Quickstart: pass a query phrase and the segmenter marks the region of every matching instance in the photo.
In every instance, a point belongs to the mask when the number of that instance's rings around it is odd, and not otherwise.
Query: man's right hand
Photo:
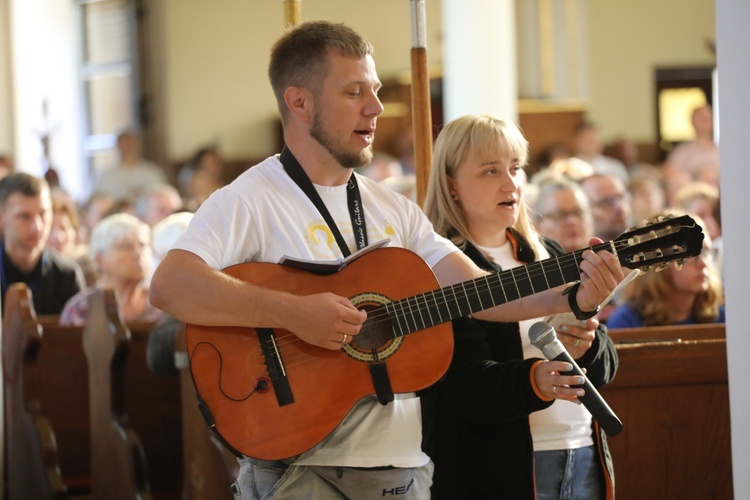
[[[355,308],[348,299],[331,293],[321,293],[307,296],[298,296],[291,302],[293,312],[284,322],[284,328],[293,333],[306,342],[324,348],[333,350],[340,349],[344,343],[350,343],[353,337],[359,333],[362,325],[367,317],[366,311]]]

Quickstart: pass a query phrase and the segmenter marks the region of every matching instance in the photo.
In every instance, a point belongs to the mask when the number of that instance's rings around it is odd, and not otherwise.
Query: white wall
[[[653,76],[656,67],[687,65],[713,65],[716,59],[705,46],[705,39],[715,40],[715,0],[588,0],[589,64],[591,78],[590,95],[591,118],[600,128],[606,141],[621,133],[641,142],[653,141],[656,136],[655,95]]]
[[[274,125],[278,115],[275,101],[266,74],[270,47],[284,31],[283,5],[281,1],[193,0],[164,0],[166,62],[165,74],[167,149],[167,156],[173,160],[185,158],[204,143],[216,142],[228,158],[258,158],[275,152]],[[322,0],[301,3],[302,21],[322,19],[347,23],[374,44],[376,63],[381,79],[402,72],[409,72],[411,40],[409,0],[380,0],[376,2],[353,2],[349,0]],[[441,24],[439,1],[427,2],[428,56],[429,62],[438,61],[441,53],[439,32]]]
[[[750,263],[746,256],[750,241],[744,204],[750,184],[750,173],[747,162],[750,157],[750,143],[747,139],[746,121],[750,113],[750,101],[747,90],[750,86],[750,56],[747,50],[750,45],[750,3],[730,0],[717,0],[718,72],[720,103],[722,177],[721,182],[725,282],[727,309],[727,333],[734,495],[738,499],[750,499],[750,426],[750,392],[748,388],[750,377],[750,339],[745,314],[749,301]],[[701,407],[697,401],[696,410]]]
[[[43,156],[38,134],[45,126],[42,113],[42,102],[48,101],[49,124],[52,128],[51,159],[60,176],[62,185],[76,197],[81,187],[80,176],[82,171],[80,103],[79,90],[77,82],[76,33],[74,2],[67,0],[7,0],[10,5],[12,71],[15,164],[17,169],[38,175],[43,174],[41,160]]]

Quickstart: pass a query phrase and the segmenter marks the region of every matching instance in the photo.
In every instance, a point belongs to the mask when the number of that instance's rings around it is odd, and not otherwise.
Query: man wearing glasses
[[[591,211],[594,221],[595,236],[599,237],[606,241],[614,239],[633,225],[631,204],[629,195],[623,183],[617,176],[609,174],[595,174],[582,180],[581,184],[590,201]]]

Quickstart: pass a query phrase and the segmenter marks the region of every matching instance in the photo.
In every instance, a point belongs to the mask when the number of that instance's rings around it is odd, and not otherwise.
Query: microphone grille
[[[532,344],[538,348],[541,348],[556,338],[554,329],[548,324],[542,321],[539,321],[530,326],[529,333],[529,337]]]

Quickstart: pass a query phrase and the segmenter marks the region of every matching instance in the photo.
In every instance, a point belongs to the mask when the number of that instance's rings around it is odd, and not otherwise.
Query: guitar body
[[[339,350],[327,350],[306,343],[288,331],[237,327],[211,327],[187,325],[187,345],[192,373],[206,420],[231,448],[251,458],[277,460],[292,457],[312,448],[332,432],[358,400],[373,393],[385,402],[394,393],[414,392],[436,383],[449,367],[454,348],[450,320],[579,280],[584,249],[440,288],[432,272],[418,255],[401,248],[377,248],[365,253],[335,274],[318,275],[287,266],[264,263],[241,264],[225,269],[224,273],[259,286],[301,295],[331,292],[348,298],[357,308],[369,311],[360,333]],[[631,229],[613,241],[589,247],[593,251],[609,251],[616,255],[621,265],[630,269],[662,269],[674,261],[682,263],[702,252],[703,230],[688,216],[659,218],[643,227]]]
[[[215,429],[230,446],[244,455],[263,460],[276,460],[294,456],[312,448],[332,432],[358,400],[376,392],[368,364],[343,350],[328,350],[307,343],[285,330],[273,330],[273,351],[278,353],[293,401],[280,404],[268,365],[268,353],[260,347],[260,329],[236,327],[211,327],[187,325],[187,343],[191,369],[198,394],[205,402],[215,422]],[[318,275],[286,266],[264,263],[245,263],[225,269],[225,273],[262,287],[304,295],[329,292],[349,298],[361,310],[439,288],[431,270],[421,258],[408,250],[397,248],[381,248],[362,255],[340,271],[329,275]],[[388,378],[394,393],[406,393],[425,388],[438,381],[448,368],[453,352],[452,326],[447,322],[399,337],[390,321],[380,322],[380,330],[386,329],[391,340],[386,342]],[[367,334],[364,329],[353,342],[361,342]]]

